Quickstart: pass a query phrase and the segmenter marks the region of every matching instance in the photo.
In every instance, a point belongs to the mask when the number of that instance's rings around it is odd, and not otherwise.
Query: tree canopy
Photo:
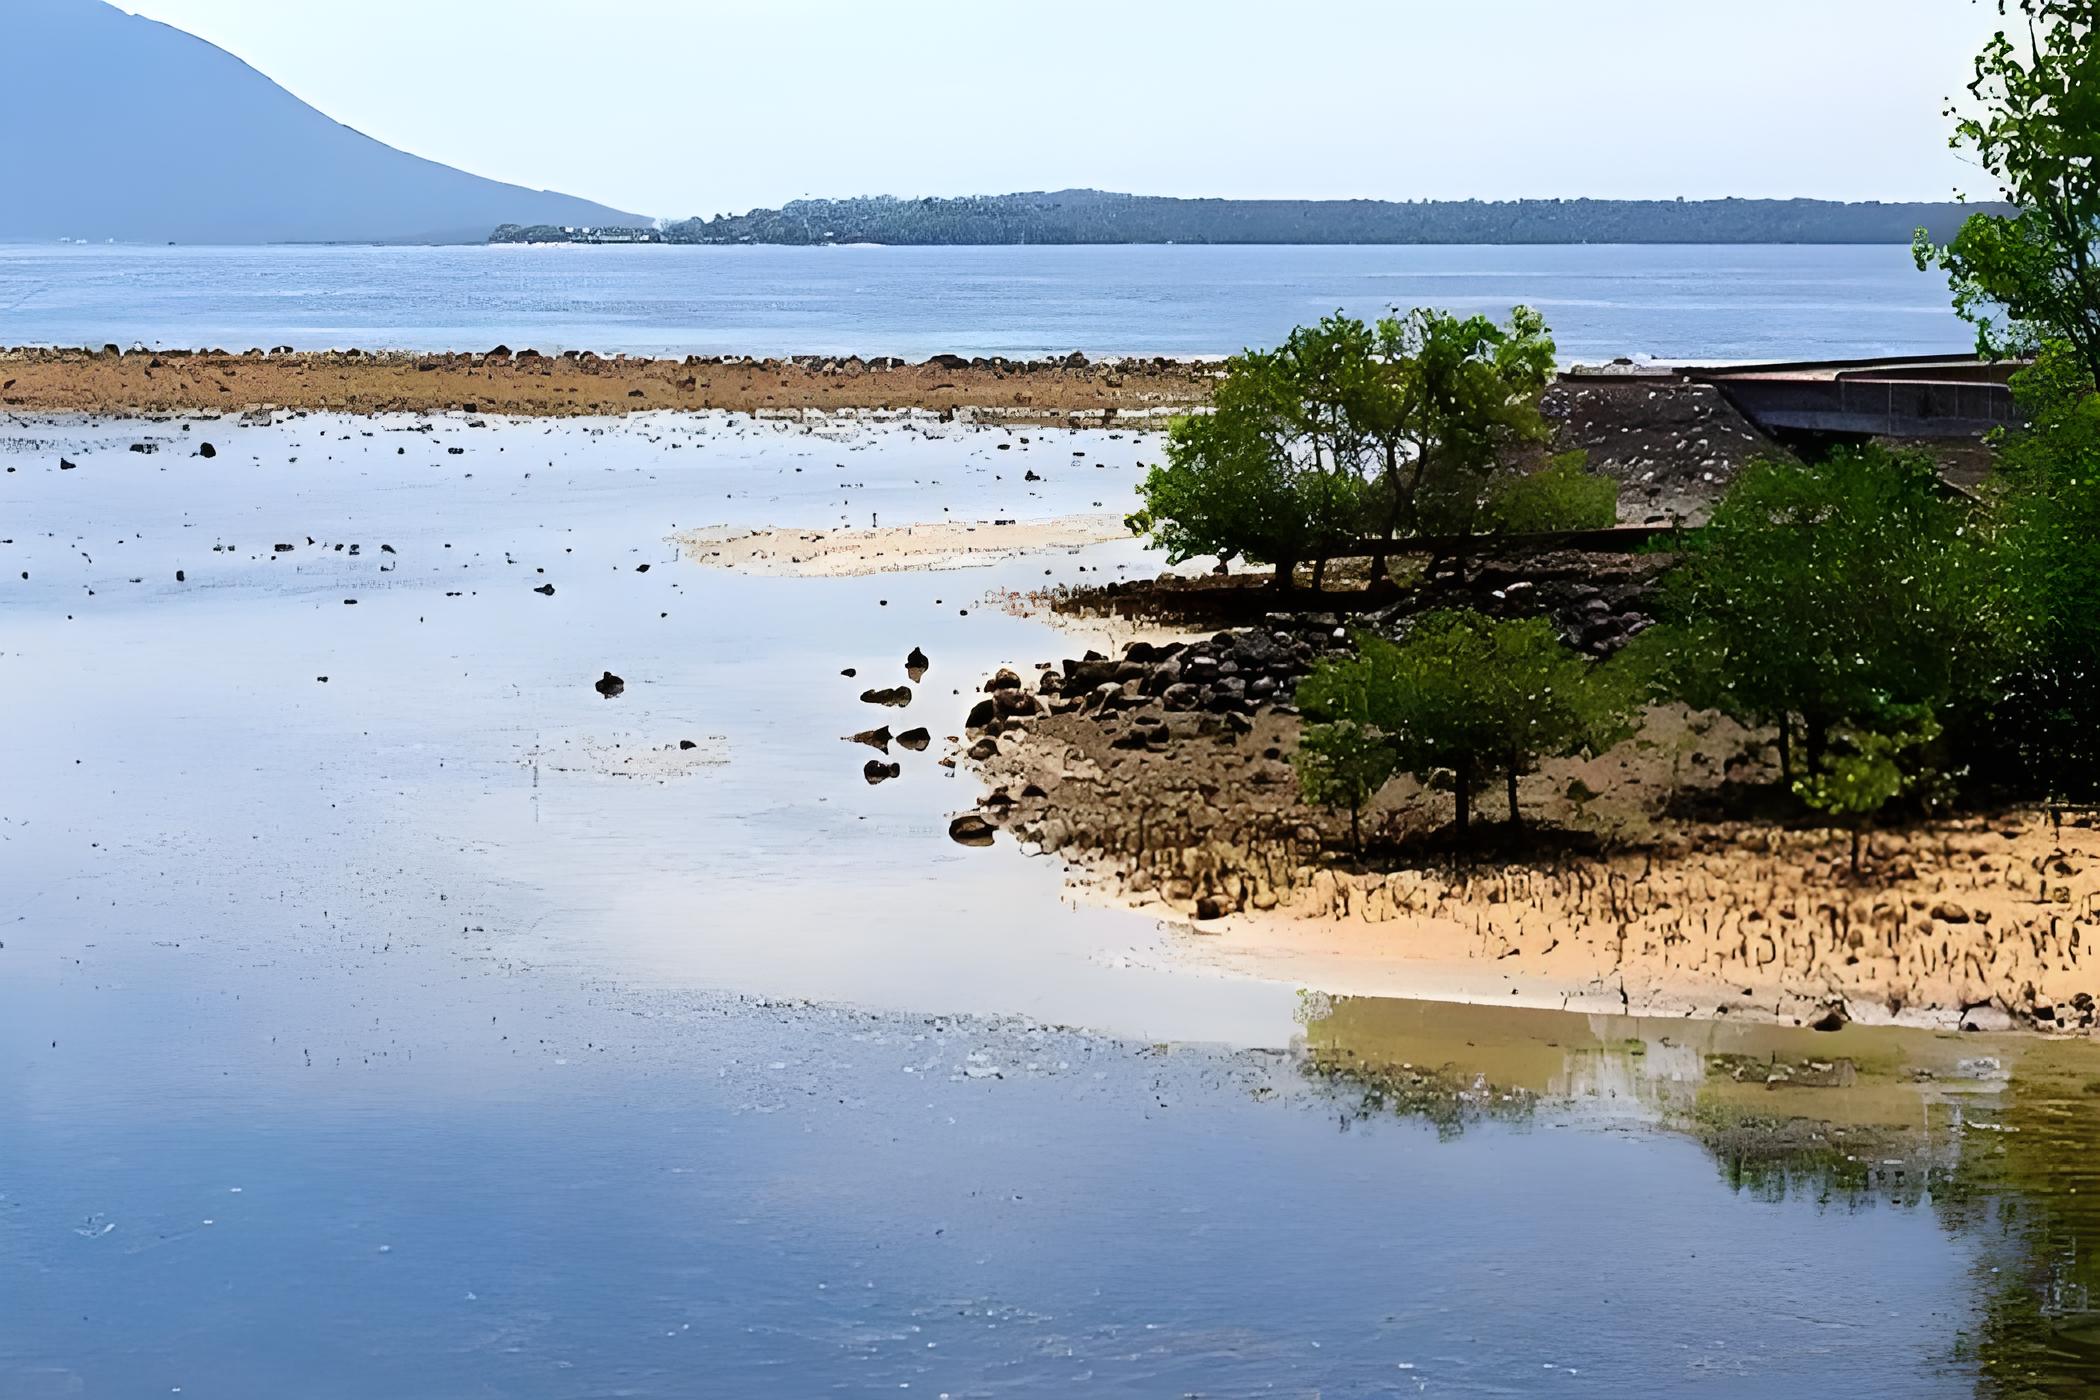
[[[1817,462],[1760,459],[1738,476],[1706,526],[1682,540],[1683,559],[1662,584],[1666,627],[1636,639],[1635,651],[1663,661],[1666,691],[1695,705],[1716,707],[1747,723],[1779,725],[1785,761],[1795,723],[1801,725],[1813,769],[1834,726],[1865,723],[1888,705],[1925,705],[1940,713],[1982,705],[2018,642],[2020,622],[1985,515],[1943,489],[1931,457],[1876,448],[1842,449]]]
[[[1977,327],[1979,352],[1991,357],[2032,354],[2050,339],[2065,343],[2083,366],[2088,381],[2100,382],[2100,28],[2100,0],[2016,0],[2026,33],[1998,32],[1977,56],[1968,90],[1972,107],[1948,109],[1957,120],[1952,146],[1969,151],[1998,184],[2011,209],[1975,212],[1945,245],[1921,228],[1914,244],[1920,268],[1937,265],[1947,272],[1957,311]],[[2001,14],[2015,8],[2008,0],[1998,0]]]
[[[1597,665],[1564,645],[1548,619],[1495,620],[1468,609],[1423,615],[1399,643],[1366,633],[1358,637],[1356,656],[1325,661],[1300,683],[1296,699],[1307,720],[1305,747],[1299,753],[1301,781],[1315,801],[1351,796],[1359,806],[1390,771],[1405,771],[1428,783],[1439,771],[1452,774],[1458,830],[1467,831],[1478,786],[1498,772],[1506,778],[1511,823],[1520,821],[1516,780],[1545,757],[1606,748],[1623,735],[1631,704],[1619,688],[1600,675]]]
[[[1279,586],[1290,587],[1293,565],[1312,562],[1316,588],[1330,552],[1363,539],[1380,541],[1371,573],[1382,580],[1385,552],[1399,539],[1426,534],[1468,534],[1496,519],[1489,513],[1498,471],[1550,435],[1537,403],[1554,370],[1554,346],[1538,313],[1519,307],[1505,323],[1423,309],[1370,324],[1338,314],[1297,329],[1275,350],[1249,350],[1226,360],[1210,412],[1180,420],[1168,432],[1165,463],[1149,473],[1130,527],[1153,538],[1175,561],[1208,554],[1274,564]],[[1504,503],[1531,528],[1566,528],[1546,523],[1559,505],[1578,510],[1585,525],[1598,518],[1599,491],[1580,487],[1581,464],[1567,461],[1540,490]]]

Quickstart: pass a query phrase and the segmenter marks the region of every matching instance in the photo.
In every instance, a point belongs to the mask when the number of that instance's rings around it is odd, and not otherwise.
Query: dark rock
[[[1020,677],[1009,668],[1000,668],[984,686],[984,690],[988,693],[1020,688],[1022,683]]]
[[[914,752],[924,751],[930,744],[930,732],[923,726],[899,733],[896,737],[896,741],[901,747]]]
[[[905,658],[905,668],[910,679],[915,683],[921,681],[930,667],[930,662],[921,649],[915,645]]]
[[[625,684],[624,679],[607,670],[593,686],[603,698],[612,699],[624,693]]]
[[[1834,1000],[1825,1004],[1808,1024],[1810,1029],[1820,1032],[1836,1032],[1851,1021],[1846,1005],[1840,1000]]]
[[[901,708],[909,705],[912,700],[912,692],[907,685],[885,688],[875,688],[864,691],[860,696],[861,702]]]
[[[999,752],[996,740],[990,737],[984,737],[975,742],[967,752],[967,757],[974,762],[984,762],[995,756]]]
[[[680,751],[689,751],[697,747],[696,742],[689,739],[681,739],[678,743],[678,747]]]
[[[217,455],[215,446],[207,441],[199,444],[195,455],[202,458],[211,459]]]
[[[1037,698],[1026,690],[1016,689],[1002,689],[994,693],[992,698],[996,709],[1003,716],[1040,714],[1041,706]]]
[[[878,748],[887,753],[892,731],[886,725],[877,728],[858,732],[850,737],[850,741]]]
[[[550,583],[536,587],[532,591],[545,596],[553,596],[556,591],[555,586]]]
[[[960,844],[975,847],[988,847],[994,844],[996,829],[982,816],[976,813],[967,813],[952,819],[949,828],[950,838]]]
[[[997,704],[988,698],[977,703],[968,714],[965,724],[966,729],[976,730],[985,728],[997,718]]]
[[[872,786],[901,775],[901,765],[894,763],[886,764],[878,760],[869,760],[864,766],[864,777],[867,783]]]

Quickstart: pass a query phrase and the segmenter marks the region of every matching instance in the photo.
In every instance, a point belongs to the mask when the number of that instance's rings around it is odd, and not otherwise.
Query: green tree
[[[1373,457],[1383,508],[1382,539],[1388,548],[1404,535],[1469,532],[1494,467],[1516,448],[1546,441],[1551,433],[1537,403],[1554,370],[1555,346],[1538,311],[1520,305],[1504,326],[1483,315],[1461,317],[1427,308],[1379,321],[1374,329],[1371,361],[1352,385],[1347,404]],[[1374,559],[1373,581],[1384,577],[1385,553]]]
[[[1441,770],[1453,774],[1457,830],[1467,832],[1479,785],[1498,772],[1506,778],[1511,824],[1521,822],[1516,780],[1543,758],[1608,747],[1625,734],[1629,708],[1625,693],[1597,674],[1597,666],[1565,646],[1544,617],[1502,622],[1464,610],[1425,614],[1400,643],[1361,633],[1356,657],[1326,661],[1300,683],[1296,701],[1324,747],[1324,727],[1345,724],[1352,745],[1375,739],[1389,750],[1393,767],[1427,782]],[[1317,750],[1309,759],[1301,749],[1299,761],[1319,771],[1329,761]]]
[[[1518,307],[1505,327],[1484,316],[1461,318],[1425,309],[1370,325],[1339,314],[1297,329],[1274,351],[1245,351],[1226,362],[1208,415],[1193,416],[1170,427],[1166,463],[1148,473],[1131,526],[1178,559],[1214,554],[1273,563],[1279,587],[1289,588],[1294,566],[1309,561],[1318,590],[1331,552],[1372,532],[1385,546],[1373,558],[1373,581],[1384,579],[1388,550],[1404,534],[1471,531],[1487,499],[1494,470],[1511,451],[1549,436],[1536,403],[1553,370],[1553,345],[1537,312]]]
[[[1278,591],[1290,591],[1297,564],[1311,561],[1317,588],[1330,551],[1361,532],[1365,494],[1353,435],[1328,383],[1347,348],[1317,330],[1298,332],[1282,351],[1246,351],[1227,360],[1208,412],[1176,419],[1168,428],[1165,463],[1151,468],[1139,489],[1142,506],[1125,521],[1134,533],[1145,534],[1175,562],[1205,555],[1273,564]]]
[[[2001,556],[2026,645],[2003,679],[1983,760],[2013,788],[2058,802],[2089,803],[2100,797],[2100,403],[2074,354],[2058,345],[2045,348],[2037,362],[2014,377],[2014,388],[2027,420],[2023,427],[2000,437],[1989,499],[1997,515]]]
[[[1793,790],[1810,807],[1838,819],[1850,832],[1850,869],[1854,877],[1860,877],[1863,840],[1876,815],[1890,802],[1916,788],[1927,776],[1906,757],[1931,744],[1940,736],[1940,727],[1927,706],[1886,706],[1867,723],[1847,727],[1836,736],[1838,742],[1811,773],[1793,783]]]
[[[2013,212],[1972,214],[1948,244],[1936,245],[1921,228],[1914,243],[1920,269],[1936,265],[1948,274],[1957,311],[1977,327],[1979,352],[1990,357],[2032,353],[2048,340],[2062,341],[2078,359],[2089,385],[2100,380],[2100,172],[2100,4],[2093,0],[2016,0],[2027,31],[2018,38],[2000,30],[1975,58],[1969,109],[1948,108],[1957,121],[1952,146],[1968,149],[1998,184]],[[2014,7],[2006,0],[1997,0],[2002,14]]]
[[[1641,643],[1640,658],[1685,702],[1719,709],[1746,723],[1778,726],[1783,780],[1792,784],[1794,727],[1799,724],[1810,772],[1819,766],[1836,726],[1863,723],[1885,704],[1930,706],[1938,715],[1971,717],[1981,711],[2023,630],[1985,514],[1944,490],[1929,457],[1868,448],[1842,451],[1814,464],[1768,459],[1753,463],[1738,476],[1706,525],[1682,540],[1683,561],[1663,581],[1663,610],[1671,625]]]
[[[1326,807],[1346,808],[1350,816],[1351,849],[1359,858],[1362,854],[1361,811],[1395,773],[1396,756],[1385,735],[1362,719],[1334,718],[1305,726],[1294,762],[1305,800]]]

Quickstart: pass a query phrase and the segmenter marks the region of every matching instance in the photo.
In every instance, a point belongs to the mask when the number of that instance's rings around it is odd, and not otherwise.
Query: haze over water
[[[1623,354],[1700,362],[1964,352],[1972,338],[1949,309],[1943,282],[1915,270],[1908,248],[1889,246],[1182,246],[826,248],[746,247],[229,247],[0,246],[0,344],[104,345],[480,350],[493,346],[658,355],[687,353],[1037,356],[1058,353],[1212,356],[1279,341],[1292,326],[1340,309],[1361,317],[1418,305],[1499,315],[1521,302],[1544,312],[1564,360],[1604,361]]]

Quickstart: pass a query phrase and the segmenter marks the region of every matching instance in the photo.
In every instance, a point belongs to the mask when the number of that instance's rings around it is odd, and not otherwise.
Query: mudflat
[[[614,415],[671,409],[766,413],[811,410],[987,410],[1014,422],[1100,421],[1183,409],[1207,401],[1214,370],[1202,362],[1153,359],[1092,362],[1081,356],[1033,361],[938,356],[914,365],[892,358],[797,356],[789,359],[604,357],[588,352],[551,355],[499,346],[483,353],[146,351],[103,349],[0,349],[0,406],[18,410],[104,413],[217,412],[263,407],[356,413],[469,411],[518,416]]]

